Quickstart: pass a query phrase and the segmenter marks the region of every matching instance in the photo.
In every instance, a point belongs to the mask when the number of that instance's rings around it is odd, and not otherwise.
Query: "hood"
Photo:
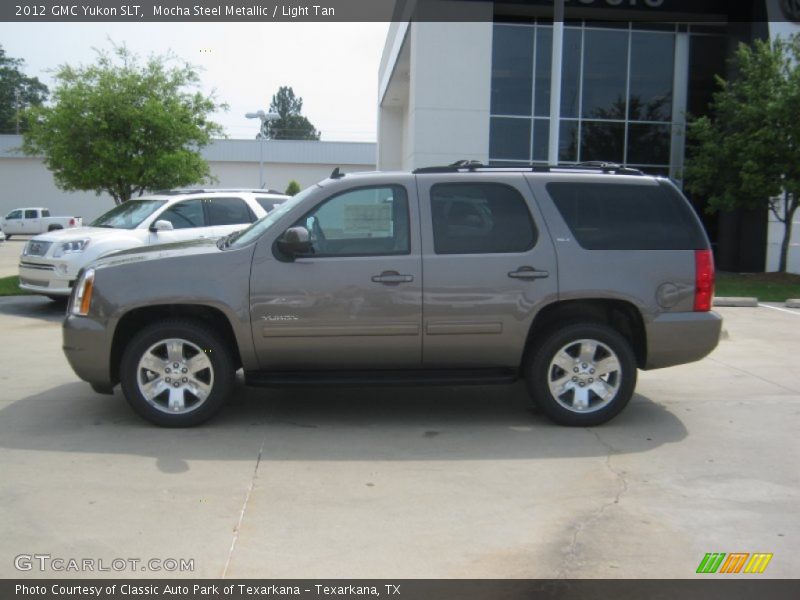
[[[108,267],[135,262],[193,256],[204,254],[215,254],[223,251],[216,246],[216,240],[205,239],[194,240],[138,247],[114,252],[103,257],[93,262],[92,266],[98,268]]]
[[[99,241],[110,237],[117,238],[124,237],[126,233],[134,231],[135,230],[93,227],[85,226],[87,227],[70,228],[57,230],[41,234],[34,237],[35,241],[56,242],[62,242],[81,239],[90,239],[93,241]]]

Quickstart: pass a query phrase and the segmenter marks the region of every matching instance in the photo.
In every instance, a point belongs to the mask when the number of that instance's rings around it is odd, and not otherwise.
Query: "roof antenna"
[[[332,172],[330,176],[330,179],[337,179],[342,178],[346,175],[345,174],[340,172],[340,168],[336,167]]]

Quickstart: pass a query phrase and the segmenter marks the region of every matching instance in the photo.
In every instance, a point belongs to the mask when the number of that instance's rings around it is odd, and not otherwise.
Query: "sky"
[[[303,113],[322,134],[322,139],[328,141],[375,141],[377,121],[377,83],[379,63],[389,24],[382,23],[0,23],[0,41],[8,56],[24,59],[24,73],[38,78],[52,88],[52,70],[60,64],[88,64],[94,61],[94,48],[112,48],[109,40],[118,45],[123,43],[142,57],[172,51],[179,57],[199,67],[203,91],[215,91],[217,99],[230,105],[228,112],[214,113],[214,120],[223,125],[229,138],[253,138],[258,130],[258,121],[245,119],[245,113],[268,108],[272,95],[283,85],[291,86],[303,100]]]

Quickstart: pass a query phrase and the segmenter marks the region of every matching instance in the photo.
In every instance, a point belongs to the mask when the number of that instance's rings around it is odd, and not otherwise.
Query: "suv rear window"
[[[517,190],[505,184],[485,183],[444,183],[434,185],[431,190],[431,207],[433,224],[434,246],[436,254],[474,254],[523,252],[533,248],[537,239],[537,233],[524,199]]]
[[[551,182],[546,185],[547,190],[576,240],[583,248],[591,250],[690,250],[707,248],[707,241],[692,208],[677,190],[668,184],[650,185],[635,184]]]

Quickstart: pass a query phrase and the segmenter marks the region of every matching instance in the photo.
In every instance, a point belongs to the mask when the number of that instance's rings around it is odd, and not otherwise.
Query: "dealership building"
[[[558,160],[562,165],[604,160],[671,177],[680,185],[686,157],[685,136],[687,115],[707,115],[715,86],[715,75],[729,76],[729,59],[738,44],[800,31],[791,9],[795,3],[776,0],[739,3],[710,0],[567,0],[563,39],[560,108],[551,112],[553,1],[451,2],[461,22],[399,21],[391,24],[380,66],[379,87],[378,169],[411,169],[467,159],[508,166],[548,163],[550,128],[558,122]],[[705,215],[703,198],[692,198],[714,244],[718,266],[724,270],[749,271],[775,270],[783,225],[770,221],[766,210]],[[800,271],[800,234],[796,234],[789,261],[793,271]]]

